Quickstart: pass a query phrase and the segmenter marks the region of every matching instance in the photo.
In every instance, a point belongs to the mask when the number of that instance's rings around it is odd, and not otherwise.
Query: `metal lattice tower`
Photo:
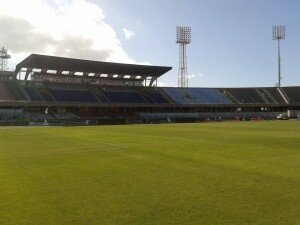
[[[191,28],[189,27],[178,26],[177,29],[177,36],[176,43],[180,44],[179,45],[179,61],[178,80],[178,87],[188,87],[188,81],[187,66],[187,62],[186,45],[191,43]]]
[[[280,47],[280,40],[286,39],[285,38],[285,33],[286,27],[284,26],[273,26],[273,40],[277,40],[278,46],[278,85],[280,88],[281,84],[281,78],[282,80],[281,71],[281,64]]]
[[[7,71],[8,69],[8,59],[12,58],[11,57],[8,53],[6,49],[3,47],[0,51],[0,71]]]

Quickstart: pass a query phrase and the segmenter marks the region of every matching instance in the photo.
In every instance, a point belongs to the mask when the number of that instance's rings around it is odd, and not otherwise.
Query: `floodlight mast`
[[[282,76],[281,75],[281,64],[280,47],[280,40],[286,39],[285,38],[285,33],[286,27],[284,26],[273,26],[273,40],[277,40],[278,52],[278,84],[279,88],[281,85]]]
[[[11,57],[8,53],[8,51],[3,47],[0,51],[0,71],[8,71],[8,59],[12,58]]]
[[[179,44],[179,61],[178,80],[178,87],[188,87],[188,83],[187,66],[187,62],[186,45],[191,43],[191,28],[189,27],[177,26],[177,30],[176,28],[177,33],[176,38],[177,36],[176,43]]]

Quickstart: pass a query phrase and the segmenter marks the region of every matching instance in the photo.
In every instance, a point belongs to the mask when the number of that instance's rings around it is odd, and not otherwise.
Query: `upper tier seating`
[[[45,100],[46,101],[53,101],[53,100],[50,94],[45,90],[41,90],[40,93]]]
[[[156,88],[158,89],[149,89],[141,91],[140,92],[143,97],[146,101],[148,103],[152,103],[150,104],[161,103],[159,104],[169,103],[169,101],[160,93],[160,89]]]
[[[210,88],[177,88],[167,87],[163,89],[177,102],[183,104],[232,104],[232,102],[224,96],[221,93],[218,89]]]
[[[142,87],[122,86],[118,87],[94,85],[90,84],[43,83],[27,82],[25,86],[22,82],[14,80],[8,80],[4,81],[0,81],[0,101],[29,101],[29,99],[34,102],[41,101],[77,102],[88,102],[93,103],[97,102],[110,103],[137,103],[160,104],[176,102],[180,104],[231,104],[286,104],[285,99],[292,103],[300,103],[300,87],[284,87],[279,89],[275,87],[249,88],[187,88],[167,87],[163,88],[155,87]]]
[[[107,102],[107,98],[106,100],[105,96],[101,95],[99,96],[98,97],[101,102]]]
[[[12,99],[6,87],[5,83],[4,83],[0,81],[0,101],[8,101],[12,100]]]
[[[22,101],[26,100],[26,98],[23,93],[22,87],[16,82],[18,81],[1,81],[1,88],[3,93],[0,95],[0,99],[2,98],[6,98],[6,100],[15,101]],[[7,97],[4,97],[5,95]],[[2,95],[3,97],[1,97]]]
[[[32,87],[24,87],[24,88],[31,100],[32,101],[42,101],[41,97],[39,96],[36,90]]]
[[[98,102],[98,101],[92,93],[86,90],[67,90],[51,89],[50,91],[52,95],[57,101],[62,102]]]
[[[283,98],[277,89],[278,88],[264,88],[270,95],[275,101],[275,103],[285,103],[285,102]]]
[[[225,90],[231,94],[235,99],[239,101],[239,103],[265,103],[265,101],[263,99],[254,88],[231,88],[229,89],[223,89]]]
[[[151,92],[150,94],[149,92],[149,97],[155,101],[153,102],[148,102],[151,103],[163,103],[161,104],[165,103],[168,103],[168,100],[167,100],[163,97],[161,93],[157,92]]]
[[[150,97],[150,95],[144,94],[143,96],[145,100],[149,103],[156,103],[156,101],[152,99],[154,98]]]
[[[7,90],[8,90],[13,100],[18,101],[22,101],[26,100],[26,98],[23,93],[24,89],[23,91],[22,88],[19,83],[16,82],[18,81],[5,81]]]
[[[122,91],[104,91],[105,95],[110,102],[117,103],[146,103],[142,97],[136,92]]]
[[[288,97],[290,102],[293,103],[300,103],[300,87],[284,87],[282,88]]]

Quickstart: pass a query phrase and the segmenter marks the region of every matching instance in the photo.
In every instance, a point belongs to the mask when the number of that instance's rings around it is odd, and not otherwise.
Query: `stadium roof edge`
[[[57,75],[61,74],[62,71],[67,71],[72,72],[71,75],[77,72],[81,72],[85,74],[95,73],[96,74],[103,74],[129,76],[139,76],[143,79],[150,77],[156,79],[166,73],[172,69],[172,67],[147,65],[129,64],[109,62],[97,61],[81,59],[61,57],[57,56],[42,55],[38,54],[31,54],[26,58],[18,64],[16,65],[15,76],[20,72],[23,67],[30,70],[35,69],[40,69],[45,71],[49,70],[53,70],[57,71]]]

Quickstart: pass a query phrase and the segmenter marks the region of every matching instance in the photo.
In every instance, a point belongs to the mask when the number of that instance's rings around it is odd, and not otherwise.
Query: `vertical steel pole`
[[[281,87],[281,63],[280,48],[280,39],[278,39],[278,86]]]
[[[183,57],[184,69],[183,84],[184,87],[188,87],[187,78],[188,80],[187,69],[187,60],[186,56],[187,58],[186,49],[186,44],[184,44],[183,49]]]

